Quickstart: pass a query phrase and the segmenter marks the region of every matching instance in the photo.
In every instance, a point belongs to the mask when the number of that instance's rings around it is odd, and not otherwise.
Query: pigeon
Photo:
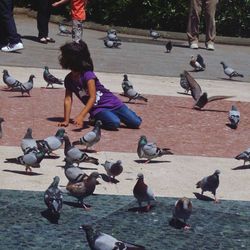
[[[74,165],[71,161],[67,159],[66,161],[65,159],[64,173],[66,177],[70,183],[74,183],[82,181],[86,176],[87,178],[87,174],[86,174],[78,167]]]
[[[66,187],[70,194],[78,199],[78,204],[79,202],[86,211],[88,208],[86,204],[84,204],[83,200],[84,198],[93,194],[95,190],[96,186],[97,180],[100,176],[98,172],[92,172],[88,177],[83,179],[82,181],[75,183],[73,183],[69,182]]]
[[[108,39],[104,39],[103,42],[104,40],[104,45],[108,48],[117,48],[122,45],[121,41],[118,40],[112,41]]]
[[[79,149],[73,145],[72,146],[68,136],[65,135],[64,137],[65,145],[64,152],[66,159],[64,160],[67,160],[78,164],[78,165],[82,162],[86,162],[95,164],[96,165],[100,164],[99,163],[98,159],[93,157],[88,156],[85,152],[83,152]]]
[[[143,96],[136,91],[132,86],[132,88],[127,85],[128,86],[124,85],[123,89],[124,91],[124,95],[129,98],[128,102],[130,102],[132,100],[142,100],[146,102],[149,100]]]
[[[36,141],[38,145],[44,148],[47,155],[53,154],[52,150],[53,151],[54,151],[58,149],[62,146],[64,139],[65,130],[64,128],[60,128],[60,130],[59,128],[54,136],[50,136],[42,140],[38,140]]]
[[[28,172],[28,171],[32,172],[32,168],[40,168],[40,162],[44,159],[45,155],[45,151],[43,151],[43,148],[38,148],[40,149],[34,148],[32,149],[31,149],[25,154],[16,158],[6,158],[6,160],[5,162],[9,163],[13,163],[18,164],[25,165],[25,171]]]
[[[37,148],[37,144],[35,139],[33,139],[32,134],[32,129],[30,128],[28,128],[26,132],[26,133],[21,141],[21,148],[24,154],[28,152],[30,149]]]
[[[123,170],[122,162],[119,160],[118,160],[115,162],[105,161],[105,163],[100,165],[104,166],[105,169],[107,174],[110,178],[114,180],[115,178],[115,176],[117,176],[121,174]]]
[[[184,92],[188,94],[188,92],[189,92],[191,88],[188,81],[187,82],[187,78],[186,78],[184,73],[181,73],[180,76],[180,86],[186,91]]]
[[[206,65],[205,65],[203,57],[199,54],[198,53],[196,60],[194,56],[191,56],[190,64],[194,69],[196,71],[204,71],[206,67]]]
[[[0,140],[2,138],[3,134],[2,126],[2,122],[6,121],[3,119],[5,118],[0,117]]]
[[[192,210],[192,204],[191,200],[185,197],[178,199],[175,203],[175,204],[172,214],[173,212],[173,219],[177,220],[184,221],[185,225],[184,229],[190,229],[190,225],[186,224],[186,222],[189,218],[191,216]]]
[[[65,82],[61,79],[59,79],[52,75],[49,71],[49,70],[48,66],[45,66],[44,69],[43,76],[44,80],[48,83],[47,84],[46,88],[48,88],[49,85],[51,85],[53,89],[53,84],[63,85],[64,83]]]
[[[244,75],[239,73],[232,68],[228,67],[227,64],[222,61],[220,64],[222,64],[224,72],[228,77],[229,75],[229,79],[232,79],[234,77],[242,77],[243,79]]]
[[[52,214],[60,214],[63,204],[63,197],[62,192],[58,187],[60,179],[57,175],[53,179],[53,181],[44,194],[44,201],[49,210]]]
[[[22,93],[22,97],[24,93],[28,93],[29,97],[30,96],[30,92],[33,88],[33,78],[35,78],[35,76],[34,75],[30,75],[29,79],[28,81],[24,83],[20,83],[19,85],[13,87],[13,90],[17,91]]]
[[[151,37],[155,40],[159,38],[160,36],[160,34],[156,31],[155,31],[151,28],[149,33],[150,37]]]
[[[234,96],[212,96],[208,98],[207,93],[205,92],[202,93],[201,87],[200,86],[192,76],[186,71],[184,71],[184,74],[190,86],[191,94],[194,100],[196,101],[193,107],[195,109],[200,110],[209,102],[225,99],[227,99],[232,97]]]
[[[75,141],[74,140],[73,145],[84,145],[86,146],[86,150],[90,147],[91,147],[100,141],[101,137],[101,130],[102,122],[99,120],[98,119],[95,123],[95,125],[92,131],[90,131],[87,133],[77,141]]]
[[[144,250],[147,249],[143,246],[138,245],[119,240],[112,236],[108,234],[97,231],[96,231],[89,225],[83,225],[79,228],[84,230],[86,234],[86,236],[89,246],[91,250]]]
[[[201,194],[204,195],[202,194],[206,191],[211,191],[214,196],[216,204],[218,201],[216,197],[216,189],[218,188],[219,184],[219,176],[220,172],[221,171],[217,170],[212,175],[205,177],[196,184],[196,188],[201,188]]]
[[[171,40],[167,42],[165,46],[166,48],[166,53],[170,53],[172,49],[173,45]]]
[[[235,159],[240,160],[244,160],[244,167],[245,165],[245,164],[247,161],[250,162],[250,148],[247,149],[236,156]]]
[[[230,127],[234,129],[236,129],[238,125],[238,124],[240,121],[240,113],[236,106],[234,105],[232,105],[232,107],[230,111],[229,110],[228,118],[230,122]]]
[[[21,85],[21,82],[17,80],[13,77],[9,75],[8,71],[4,69],[3,72],[3,81],[8,87],[9,88],[11,89],[20,85]]]
[[[145,158],[147,159],[145,163],[147,163],[151,161],[151,159],[155,158],[160,157],[163,155],[171,155],[173,154],[170,150],[169,148],[162,148],[162,149],[156,146],[158,145],[154,144],[156,143],[148,142],[146,136],[142,135],[144,136],[141,136],[138,142],[137,153],[140,159],[141,158]]]
[[[72,31],[68,30],[65,25],[64,25],[61,23],[59,23],[59,26],[58,26],[60,34],[63,35],[71,35],[72,33]]]
[[[133,190],[134,197],[137,199],[139,206],[139,208],[142,208],[142,202],[147,202],[146,211],[149,211],[151,207],[151,201],[155,201],[156,200],[154,195],[152,191],[144,182],[144,177],[142,173],[138,173],[137,178],[137,182],[134,187]]]
[[[117,35],[117,31],[114,29],[110,29],[108,30],[107,31],[107,35],[112,34]]]
[[[125,91],[130,88],[134,89],[133,88],[133,84],[128,80],[128,76],[129,75],[125,74],[122,76],[124,77],[122,83],[122,88],[124,92],[125,95]]]
[[[111,29],[107,31],[107,39],[111,41],[119,41],[121,40],[117,37],[117,33],[116,30],[112,29]]]

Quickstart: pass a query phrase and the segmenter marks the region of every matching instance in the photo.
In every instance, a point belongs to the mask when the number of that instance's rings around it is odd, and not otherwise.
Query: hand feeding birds
[[[86,150],[87,152],[88,148],[93,146],[99,142],[101,138],[101,130],[102,122],[99,120],[98,119],[95,123],[93,130],[88,132],[78,140],[73,142],[72,144],[75,145],[84,145],[86,146]]]
[[[54,88],[53,84],[62,85],[64,84],[64,81],[63,80],[56,77],[49,72],[49,70],[48,66],[45,66],[44,69],[43,75],[43,79],[45,80],[47,84],[46,88],[47,88],[51,85],[52,88]]]
[[[144,181],[144,176],[142,173],[138,173],[137,177],[137,181],[133,189],[133,193],[139,205],[140,212],[145,210],[147,213],[151,208],[151,201],[156,201],[154,194],[152,191]],[[147,205],[144,209],[142,206],[142,202],[146,202],[147,204]]]
[[[199,54],[198,54],[196,59],[194,56],[191,56],[190,64],[194,69],[196,71],[204,71],[206,67],[206,63],[205,65],[203,57]]]
[[[235,70],[227,65],[226,63],[222,61],[220,64],[222,64],[224,72],[228,77],[229,75],[229,78],[230,80],[235,77],[242,77],[243,79],[244,75],[240,73],[239,73]]]
[[[194,109],[201,110],[206,104],[210,102],[215,101],[226,99],[233,97],[234,96],[212,96],[208,98],[207,93],[208,92],[203,92],[203,94],[200,86],[192,76],[186,71],[184,71],[184,75],[186,78],[190,87],[191,93],[192,96],[195,101],[195,103],[193,106]]]
[[[237,105],[232,105],[231,109],[228,114],[228,118],[230,122],[230,125],[229,126],[233,129],[237,129],[238,125],[240,121],[240,113],[236,106]]]
[[[220,171],[218,170],[216,170],[213,174],[206,177],[205,177],[198,182],[197,181],[196,188],[201,188],[201,193],[203,196],[203,193],[207,191],[211,192],[214,196],[214,202],[216,203],[220,202],[219,201],[216,196],[216,191],[219,185],[219,177]]]
[[[160,148],[155,144],[157,143],[149,142],[148,141],[145,135],[141,136],[138,142],[137,151],[139,158],[144,158],[148,159],[144,162],[147,163],[148,163],[154,158],[160,157],[164,155],[173,155],[169,148]]]
[[[88,244],[91,250],[145,250],[146,248],[142,246],[136,244],[130,243],[116,239],[116,238],[110,235],[93,229],[93,227],[89,225],[84,224],[79,228],[85,231]]]
[[[120,160],[118,160],[115,162],[108,161],[106,160],[104,164],[101,164],[105,169],[111,183],[115,183],[120,182],[114,178],[119,175],[123,172],[123,168],[122,163]]]

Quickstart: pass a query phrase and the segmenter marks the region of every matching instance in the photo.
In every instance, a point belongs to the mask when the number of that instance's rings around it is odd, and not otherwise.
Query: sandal
[[[40,43],[47,44],[47,39],[43,37],[44,38],[40,38],[39,41]]]
[[[47,36],[46,41],[51,43],[55,43],[55,40],[52,38],[48,37]]]

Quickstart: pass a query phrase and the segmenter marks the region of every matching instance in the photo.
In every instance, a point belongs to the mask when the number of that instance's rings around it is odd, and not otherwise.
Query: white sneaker
[[[23,49],[24,48],[22,43],[20,42],[16,44],[10,44],[10,43],[6,46],[1,48],[1,51],[6,52],[11,52]]]
[[[207,50],[209,50],[214,51],[215,49],[214,44],[212,43],[208,43],[206,46]]]
[[[199,47],[197,42],[193,42],[190,44],[190,48],[193,49],[198,49]]]

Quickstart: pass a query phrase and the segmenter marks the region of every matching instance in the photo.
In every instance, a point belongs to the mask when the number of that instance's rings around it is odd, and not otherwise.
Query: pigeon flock
[[[109,161],[107,160],[103,163],[99,163],[99,159],[94,157],[90,156],[91,152],[86,153],[91,148],[95,147],[101,139],[102,122],[97,119],[92,130],[80,136],[78,140],[71,142],[71,141],[64,128],[59,128],[54,135],[49,135],[42,139],[37,139],[33,138],[33,130],[29,126],[21,139],[20,145],[23,155],[17,155],[12,158],[6,158],[5,162],[22,165],[25,167],[25,172],[27,175],[32,173],[32,169],[42,167],[42,161],[46,158],[61,157],[54,152],[64,146],[64,174],[68,182],[66,185],[66,190],[62,191],[59,187],[60,178],[56,175],[51,183],[44,193],[44,203],[50,216],[55,217],[58,221],[63,214],[63,202],[67,195],[72,196],[76,199],[77,206],[87,211],[92,207],[85,203],[84,199],[89,196],[94,194],[96,187],[103,180],[115,184],[119,183],[118,176],[122,175],[126,166],[123,165],[121,160]],[[143,246],[116,239],[114,236],[94,230],[93,226],[84,224],[80,227],[86,234],[86,238],[90,248],[94,250],[131,249],[147,249]],[[194,100],[193,109],[200,110],[204,108],[207,103],[230,98],[233,96],[208,96],[207,92],[203,92],[200,85],[188,71],[184,70],[180,75],[180,85],[188,96],[191,91],[191,95]],[[135,181],[132,193],[135,199],[138,203],[138,212],[148,212],[157,205],[157,200],[152,190],[144,180],[144,174],[139,172]],[[172,217],[169,224],[177,228],[178,224],[185,230],[189,230],[192,226],[187,223],[192,213],[193,207],[193,202],[188,197],[180,197],[172,207]],[[155,142],[149,142],[145,135],[141,135],[137,143],[137,154],[140,159],[145,159],[144,163],[150,163],[153,159],[167,155],[173,155],[172,149],[159,147]],[[196,188],[201,189],[201,193],[194,193],[197,198],[201,200],[211,199],[217,204],[219,201],[216,194],[220,182],[219,180],[220,170],[215,170],[214,174],[201,178],[196,184]],[[30,75],[27,82],[22,83],[14,77],[5,69],[3,72],[3,81],[6,85],[8,90],[30,95],[33,85],[34,74]],[[124,73],[121,85],[124,97],[128,98],[128,102],[135,101],[142,101],[146,103],[150,100],[137,91],[135,87],[129,79],[127,74]],[[111,29],[107,31],[107,36],[103,41],[106,48],[118,48],[122,44],[115,29]],[[235,130],[239,126],[240,120],[240,112],[234,103],[228,113],[229,127]],[[51,74],[49,70],[48,66],[44,66],[43,78],[48,87],[54,88],[54,85],[63,85],[64,81]],[[189,65],[197,72],[207,70],[204,58],[199,53],[196,57],[192,56]],[[225,74],[231,79],[237,77],[244,77],[242,74],[236,71],[225,63],[221,62]],[[94,171],[89,174],[85,173],[80,165],[86,163],[103,166],[102,170],[98,171]],[[246,162],[250,162],[250,148],[249,148],[235,156],[235,159],[244,161],[244,166]],[[72,33],[63,24],[59,24],[59,31],[61,35],[69,35]],[[158,32],[151,29],[148,35],[155,40],[161,36]],[[166,53],[171,53],[173,46],[172,41],[168,41],[165,46],[166,48]],[[0,140],[4,135],[2,125],[4,118],[0,117]],[[204,192],[212,192],[213,199],[204,195]],[[77,147],[84,146],[84,150]],[[100,173],[105,170],[106,174]],[[101,178],[100,182],[97,179]]]

